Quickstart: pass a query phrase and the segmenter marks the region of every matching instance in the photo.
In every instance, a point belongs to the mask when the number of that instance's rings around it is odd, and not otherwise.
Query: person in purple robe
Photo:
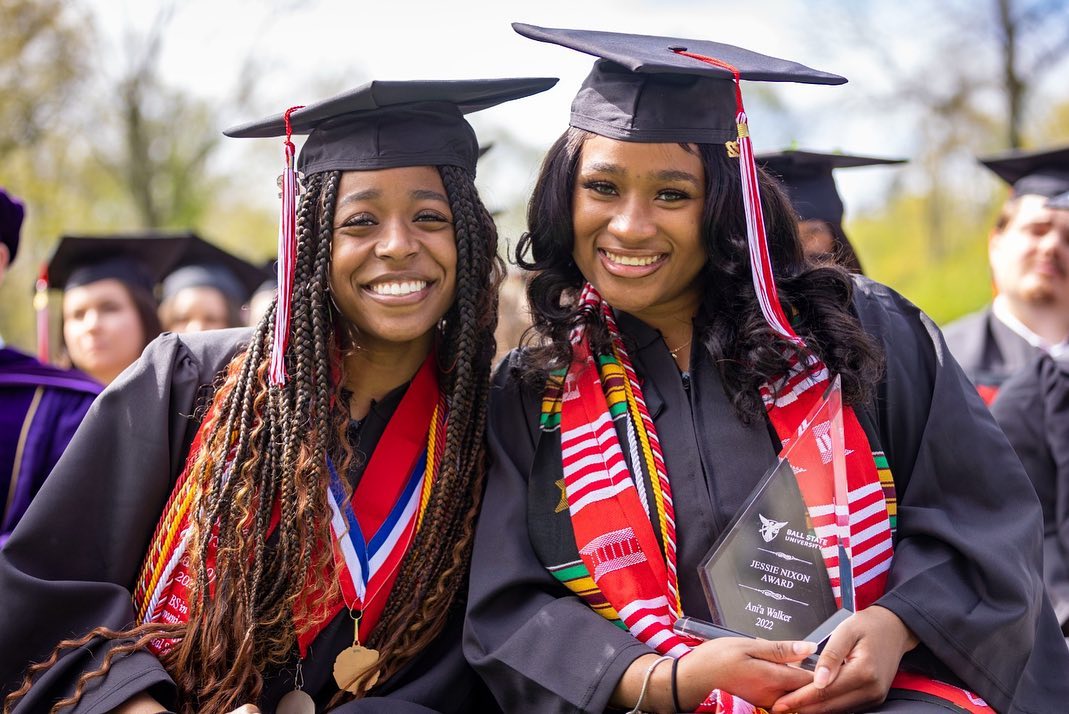
[[[0,336],[0,505],[0,546],[3,545],[64,450],[102,386],[80,372],[64,370],[43,364],[33,357],[7,346]],[[0,283],[17,252],[20,230],[25,211],[21,203],[0,189]]]

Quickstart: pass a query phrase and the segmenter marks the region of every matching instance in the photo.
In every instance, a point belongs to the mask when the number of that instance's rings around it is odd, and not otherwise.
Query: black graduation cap
[[[178,261],[191,234],[144,233],[140,234],[98,236],[62,236],[47,266],[48,287],[66,289],[77,287],[105,279],[116,279],[129,285],[141,287],[152,293],[155,286]]]
[[[801,220],[819,219],[841,228],[844,208],[833,177],[833,171],[837,169],[878,165],[902,164],[905,160],[791,150],[762,153],[755,155],[756,163],[777,178],[786,190],[793,206]]]
[[[1069,146],[1059,148],[1034,151],[1015,151],[995,156],[979,159],[982,164],[1011,185],[1014,195],[1034,194],[1049,197],[1069,191]]]
[[[571,126],[611,138],[625,141],[723,143],[738,139],[736,93],[733,71],[679,53],[686,52],[713,59],[737,69],[740,79],[771,82],[790,82],[837,85],[847,82],[843,77],[726,44],[709,41],[595,31],[546,28],[515,22],[512,29],[525,37],[567,47],[599,58],[571,105]]]
[[[289,122],[294,134],[309,134],[298,158],[297,169],[307,175],[332,170],[365,170],[430,165],[454,165],[465,169],[474,176],[479,149],[474,132],[464,115],[547,90],[558,81],[554,78],[503,78],[486,79],[423,81],[372,81],[334,97],[292,111]],[[223,133],[232,137],[274,137],[287,135],[285,113],[231,128]]]
[[[7,246],[9,255],[9,262],[14,260],[18,248],[21,227],[25,213],[23,204],[0,187],[0,242]]]
[[[264,269],[246,261],[191,233],[185,240],[185,248],[174,267],[162,281],[162,299],[167,299],[187,287],[213,287],[221,292],[236,305],[242,305],[269,276]]]
[[[1062,210],[1069,209],[1069,190],[1048,200],[1047,207]]]

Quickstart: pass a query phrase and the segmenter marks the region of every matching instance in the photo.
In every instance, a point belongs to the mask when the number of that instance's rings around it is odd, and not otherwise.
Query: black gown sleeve
[[[1037,498],[1019,462],[993,418],[949,352],[937,326],[918,309],[886,287],[862,279],[855,293],[855,305],[867,331],[882,342],[887,358],[886,376],[879,391],[876,415],[898,494],[896,549],[885,596],[878,603],[895,612],[917,635],[924,646],[905,658],[904,665],[918,665],[920,655],[929,652],[999,712],[1062,712],[1069,697],[1069,655],[1044,592],[1041,576],[1041,514]]]
[[[1044,355],[1005,383],[992,407],[992,412],[1021,460],[1041,502],[1044,521],[1044,541],[1043,564],[1044,580],[1063,634],[1069,634],[1069,368]]]
[[[196,352],[174,334],[163,334],[146,348],[144,355],[98,397],[58,463],[0,554],[0,681],[6,692],[17,688],[29,663],[46,659],[60,640],[81,637],[99,625],[122,631],[135,622],[131,594],[145,551],[197,427],[191,416],[201,386],[212,382],[216,371],[238,349],[241,330],[187,339],[201,346]],[[174,701],[173,683],[155,657],[145,651],[115,660],[107,676],[90,687],[72,714],[105,713],[146,688],[164,704]],[[82,673],[96,669],[112,644],[99,639],[65,656],[37,680],[15,711],[22,714],[48,711],[53,702],[72,693]]]
[[[492,461],[475,539],[464,647],[465,655],[486,682],[504,711],[571,712],[603,713],[621,676],[634,659],[654,651],[599,615],[552,577],[532,550],[527,529],[527,477],[532,467],[538,430],[538,397],[525,392],[513,372],[511,359],[504,362],[495,376],[488,420],[488,438]]]

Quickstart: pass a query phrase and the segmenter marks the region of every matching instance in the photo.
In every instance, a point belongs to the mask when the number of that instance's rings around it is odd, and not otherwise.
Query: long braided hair
[[[321,622],[338,589],[330,549],[325,457],[330,453],[344,474],[353,458],[346,436],[349,410],[341,357],[345,330],[329,295],[329,271],[334,214],[341,172],[311,175],[298,210],[298,242],[286,384],[278,388],[268,386],[268,364],[274,329],[274,304],[263,317],[246,348],[226,368],[202,429],[202,446],[191,458],[188,475],[195,489],[190,557],[194,578],[188,624],[147,623],[120,632],[100,627],[80,639],[61,642],[49,659],[30,668],[21,688],[5,699],[4,714],[30,689],[34,678],[55,663],[63,651],[83,646],[98,637],[115,640],[98,670],[82,675],[72,696],[56,703],[51,712],[75,705],[91,682],[107,674],[115,658],[146,648],[155,639],[176,639],[176,645],[160,658],[179,690],[179,712],[226,711],[259,699],[265,673],[292,659],[296,642],[296,623]],[[497,312],[497,287],[503,274],[495,227],[466,170],[441,165],[440,172],[454,218],[457,259],[456,298],[441,323],[438,341],[440,385],[449,403],[444,452],[421,526],[404,558],[389,600],[367,644],[379,650],[378,680],[383,683],[440,633],[448,616],[463,598],[475,521],[485,474],[484,430]],[[271,547],[267,548],[272,505],[278,503],[281,515]],[[218,538],[213,572],[204,558],[208,540]]]

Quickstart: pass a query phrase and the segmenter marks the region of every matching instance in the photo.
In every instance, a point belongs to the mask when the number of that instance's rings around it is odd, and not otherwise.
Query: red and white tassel
[[[757,172],[747,118],[743,105],[739,70],[732,65],[717,59],[681,50],[674,50],[678,54],[728,70],[733,76],[736,99],[739,161],[752,276],[755,292],[765,320],[777,332],[790,341],[802,344],[802,340],[794,331],[785,315],[779,300],[768,247],[761,205]]]
[[[48,364],[50,360],[50,329],[48,288],[47,261],[41,267],[39,275],[35,285],[35,292],[33,303],[36,315],[37,349],[37,357],[40,362]]]
[[[282,205],[279,224],[278,243],[277,280],[274,334],[269,367],[269,380],[271,385],[282,385],[286,383],[285,354],[288,343],[297,246],[296,229],[297,199],[299,191],[294,163],[295,147],[291,140],[292,135],[291,114],[301,106],[289,108],[285,113],[286,136],[284,144],[285,167],[280,178],[280,184]]]

